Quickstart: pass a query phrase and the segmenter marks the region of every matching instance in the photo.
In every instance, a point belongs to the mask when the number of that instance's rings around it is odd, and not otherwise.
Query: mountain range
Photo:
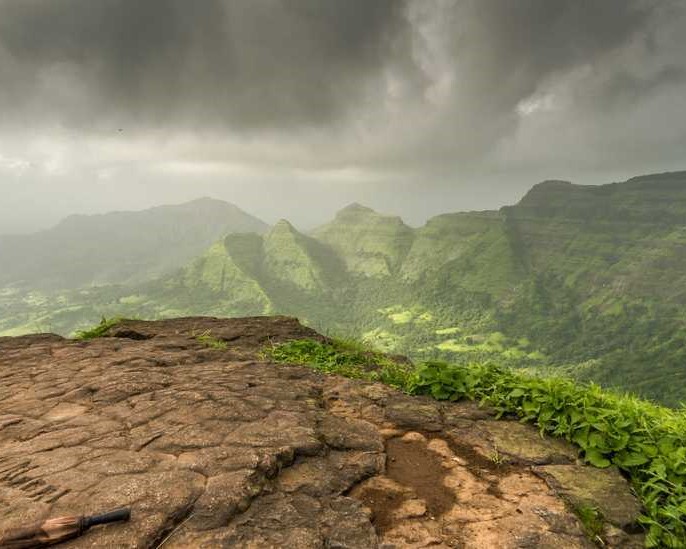
[[[399,217],[382,215],[356,203],[339,211],[331,222],[305,234],[283,219],[270,227],[232,205],[208,199],[141,212],[71,217],[51,230],[33,235],[0,238],[0,335],[40,331],[72,332],[106,316],[157,318],[194,314],[229,316],[281,313],[293,315],[323,332],[365,339],[382,350],[407,354],[416,359],[443,358],[456,362],[485,361],[538,371],[552,371],[626,390],[676,406],[686,395],[686,171],[636,177],[625,182],[586,187],[562,181],[547,181],[534,186],[517,204],[494,211],[453,213],[436,216],[419,228],[408,227]]]
[[[24,287],[47,289],[60,289],[114,283],[140,282],[181,267],[223,235],[241,231],[262,233],[268,229],[268,225],[249,215],[233,205],[219,200],[203,198],[185,204],[172,206],[161,206],[138,212],[115,212],[99,215],[72,215],[53,228],[33,234],[0,236],[0,285],[17,284]]]

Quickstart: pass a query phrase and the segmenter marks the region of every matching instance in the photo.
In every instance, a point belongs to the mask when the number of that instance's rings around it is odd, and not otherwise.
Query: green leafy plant
[[[489,459],[496,465],[501,465],[505,463],[506,462],[506,458],[499,451],[497,447],[489,454]]]
[[[108,319],[102,316],[100,323],[88,329],[77,331],[75,335],[75,339],[80,340],[88,340],[102,337],[108,330],[122,321],[122,318],[114,318]]]

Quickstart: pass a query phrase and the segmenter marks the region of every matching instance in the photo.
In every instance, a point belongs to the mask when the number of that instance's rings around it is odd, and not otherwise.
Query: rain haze
[[[332,0],[145,0],[0,0],[0,233],[27,232],[47,227],[69,214],[134,209],[210,196],[226,200],[271,223],[284,216],[305,229],[323,222],[344,205],[355,200],[419,225],[429,216],[448,211],[497,208],[517,200],[534,182],[554,178],[589,184],[608,183],[644,173],[686,169],[686,3],[682,0]]]

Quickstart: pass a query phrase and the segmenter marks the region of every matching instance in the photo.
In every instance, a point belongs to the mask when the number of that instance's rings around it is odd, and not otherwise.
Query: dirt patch
[[[454,493],[444,485],[444,480],[448,471],[443,467],[441,458],[434,452],[428,449],[425,441],[417,440],[406,440],[399,438],[393,438],[388,441],[386,446],[387,462],[387,470],[386,475],[393,480],[412,489],[418,497],[426,503],[427,512],[430,516],[436,517],[451,509],[456,500]]]
[[[386,443],[386,468],[385,475],[373,478],[354,488],[349,495],[360,501],[372,511],[372,521],[378,534],[383,535],[399,525],[402,521],[416,517],[434,520],[450,510],[456,502],[455,492],[443,483],[449,470],[444,467],[442,457],[428,446],[428,439],[419,433],[413,432],[400,437],[389,439]]]
[[[377,532],[382,534],[388,531],[396,522],[395,513],[401,506],[407,497],[404,493],[372,488],[367,488],[354,496],[372,511],[372,521]]]
[[[452,437],[444,437],[443,439],[455,454],[466,461],[470,466],[470,471],[474,476],[488,484],[487,493],[496,497],[502,497],[502,491],[499,486],[499,480],[508,476],[517,469],[510,464],[504,461],[505,458],[496,453],[489,459],[479,452],[472,446],[459,443]]]

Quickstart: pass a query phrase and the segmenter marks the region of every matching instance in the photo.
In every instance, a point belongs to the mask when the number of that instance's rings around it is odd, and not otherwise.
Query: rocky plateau
[[[124,321],[93,341],[77,341],[46,334],[0,339],[0,533],[54,516],[95,513],[131,505],[131,521],[94,528],[61,548],[153,548],[270,547],[379,549],[432,547],[529,548],[642,547],[643,541],[636,522],[641,509],[626,480],[614,469],[595,469],[579,462],[576,450],[563,441],[542,437],[536,429],[513,420],[496,420],[492,412],[471,402],[442,403],[426,398],[409,396],[381,384],[324,375],[303,366],[271,363],[263,353],[265,346],[293,339],[324,337],[288,317],[257,317],[235,319],[189,318],[161,321]],[[578,509],[596,509],[604,519],[595,539],[578,519]],[[209,348],[197,336],[207,334],[226,343],[226,349]]]

